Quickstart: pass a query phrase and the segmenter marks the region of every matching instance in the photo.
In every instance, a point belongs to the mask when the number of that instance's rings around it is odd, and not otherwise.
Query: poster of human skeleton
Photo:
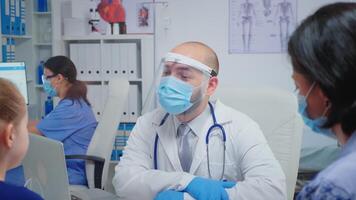
[[[229,53],[281,53],[286,52],[289,38],[295,29],[297,17],[297,0],[229,0]]]

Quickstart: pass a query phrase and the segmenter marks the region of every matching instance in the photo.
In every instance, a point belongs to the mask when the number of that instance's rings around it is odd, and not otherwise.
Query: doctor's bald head
[[[219,71],[219,61],[217,55],[214,50],[207,45],[203,43],[195,41],[188,41],[190,42],[185,42],[175,47],[171,50],[172,53],[176,53],[181,54],[196,60],[204,64],[213,69],[218,75]]]

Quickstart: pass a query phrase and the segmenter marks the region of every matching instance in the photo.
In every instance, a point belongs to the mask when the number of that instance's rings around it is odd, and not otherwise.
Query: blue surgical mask
[[[316,133],[330,137],[335,139],[336,137],[335,135],[330,128],[322,128],[322,126],[326,123],[327,119],[324,115],[315,119],[311,119],[308,114],[307,111],[307,107],[308,107],[307,103],[307,99],[313,88],[315,84],[313,84],[307,93],[306,97],[299,94],[298,95],[298,110],[302,117],[305,124],[309,127]]]
[[[165,110],[169,113],[175,115],[180,114],[188,110],[193,104],[190,100],[193,92],[193,86],[172,76],[167,76],[169,77],[163,77],[160,82],[157,92],[160,104],[163,108]]]
[[[54,97],[58,95],[57,92],[53,87],[48,80],[43,80],[43,86],[44,90],[49,96]]]

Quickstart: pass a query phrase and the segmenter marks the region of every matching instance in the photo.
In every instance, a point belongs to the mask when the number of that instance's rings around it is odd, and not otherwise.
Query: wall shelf
[[[49,12],[33,12],[34,15],[40,15],[38,16],[45,15],[50,15],[53,13]]]
[[[32,36],[28,35],[2,35],[2,37],[6,38],[21,39],[32,39]]]
[[[153,35],[151,34],[122,34],[120,35],[94,35],[76,36],[64,36],[61,38],[65,41],[75,41],[92,40],[128,40],[143,39],[152,38]]]
[[[33,45],[38,46],[50,46],[48,47],[52,46],[52,43],[36,43]]]

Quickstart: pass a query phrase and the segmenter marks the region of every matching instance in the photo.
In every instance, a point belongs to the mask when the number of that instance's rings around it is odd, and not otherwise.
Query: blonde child
[[[0,199],[5,200],[13,200],[17,199],[26,200],[41,200],[42,198],[35,193],[23,187],[15,186],[4,182],[6,171],[19,165],[27,152],[29,141],[27,127],[28,118],[24,99],[14,85],[6,79],[0,78]]]

